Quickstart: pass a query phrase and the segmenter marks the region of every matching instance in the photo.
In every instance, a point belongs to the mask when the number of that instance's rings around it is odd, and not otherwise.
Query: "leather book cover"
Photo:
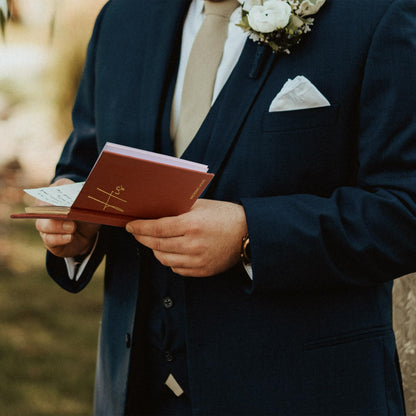
[[[28,208],[24,214],[13,214],[11,218],[54,218],[96,223],[123,227],[130,221],[137,219],[147,219],[178,215],[189,211],[192,206],[207,186],[214,175],[206,171],[208,167],[180,159],[119,145],[107,143],[77,197],[70,207],[40,206]]]

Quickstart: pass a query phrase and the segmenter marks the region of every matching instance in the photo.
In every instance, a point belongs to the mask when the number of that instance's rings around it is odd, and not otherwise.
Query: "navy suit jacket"
[[[250,235],[254,280],[250,281],[240,265],[216,277],[185,279],[186,336],[192,405],[194,415],[235,414],[339,415],[343,414],[382,415],[403,413],[400,377],[391,322],[391,289],[393,279],[416,270],[416,3],[412,0],[328,0],[317,16],[313,29],[290,55],[272,55],[269,50],[248,40],[237,65],[197,135],[182,157],[208,164],[215,177],[204,197],[240,203],[244,206]],[[171,93],[177,68],[181,29],[188,5],[187,0],[110,0],[99,15],[88,51],[87,61],[73,113],[74,128],[57,167],[57,177],[84,180],[106,140],[171,154],[168,120]],[[130,357],[125,335],[132,334],[140,275],[141,246],[124,230],[103,226],[96,251],[79,283],[69,281],[63,262],[49,254],[48,271],[63,288],[75,292],[86,286],[105,253],[106,257],[105,289],[96,383],[96,414],[116,415],[123,414]],[[330,107],[272,113],[268,112],[269,104],[288,79],[303,74],[329,99]]]

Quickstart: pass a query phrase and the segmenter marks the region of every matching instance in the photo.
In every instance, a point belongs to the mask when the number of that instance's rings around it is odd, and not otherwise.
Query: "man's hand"
[[[72,257],[89,253],[93,246],[100,226],[95,224],[81,223],[66,220],[38,219],[36,222],[36,228],[39,232],[46,248],[53,254],[59,257]],[[50,186],[63,185],[73,183],[73,181],[66,179],[60,179]],[[41,203],[37,201],[38,206]]]
[[[247,226],[245,214],[243,207],[237,204],[226,202],[200,199],[195,204],[190,212],[174,217],[168,217],[155,220],[138,220],[130,222],[126,227],[127,231],[133,234],[137,241],[153,250],[155,257],[164,265],[169,267],[176,273],[183,276],[203,277],[210,276],[223,272],[236,264],[239,260],[242,237],[247,233]]]

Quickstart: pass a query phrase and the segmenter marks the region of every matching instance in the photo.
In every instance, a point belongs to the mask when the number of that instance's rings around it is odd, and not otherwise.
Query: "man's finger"
[[[204,267],[203,259],[193,256],[171,253],[162,252],[154,250],[154,254],[157,260],[163,265],[171,268],[190,269],[196,269]]]
[[[135,235],[157,237],[161,238],[174,237],[178,237],[184,235],[185,229],[183,224],[179,217],[168,217],[154,220],[136,220],[131,222],[126,225],[126,230],[131,233]]]
[[[35,224],[36,228],[40,233],[53,234],[71,234],[75,232],[76,226],[75,222],[71,221],[54,220],[48,219],[38,219]]]
[[[74,237],[73,234],[56,234],[40,233],[42,239],[44,243],[47,248],[54,248],[68,244],[72,241]]]
[[[170,237],[164,238],[148,236],[136,235],[137,241],[150,249],[162,252],[179,254],[184,252],[183,237]]]

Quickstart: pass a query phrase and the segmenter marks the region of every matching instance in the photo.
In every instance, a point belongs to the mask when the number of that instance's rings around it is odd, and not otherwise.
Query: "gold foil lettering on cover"
[[[194,191],[190,197],[190,200],[193,200],[199,192],[201,188],[202,188],[206,181],[207,180],[203,179],[196,189]]]
[[[119,201],[124,203],[128,202],[120,197],[121,192],[125,191],[125,189],[122,185],[118,185],[113,191],[109,192],[97,187],[96,190],[100,192],[104,195],[104,200],[88,195],[88,198],[94,200],[102,205],[102,210],[104,211],[108,208],[114,209],[119,212],[124,212],[124,209],[117,205],[114,205]]]

